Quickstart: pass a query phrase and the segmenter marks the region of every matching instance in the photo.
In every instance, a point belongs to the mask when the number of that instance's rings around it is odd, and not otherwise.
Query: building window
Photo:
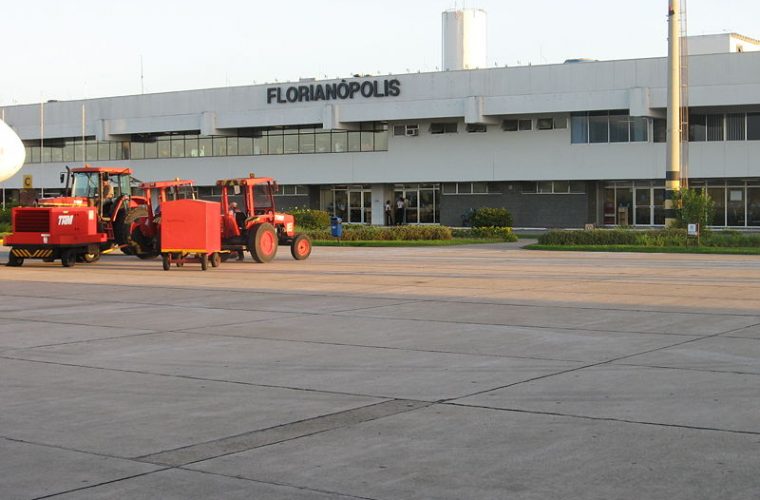
[[[462,183],[449,183],[443,184],[443,195],[459,195],[482,194],[489,194],[494,192],[488,182],[466,182]]]
[[[588,127],[589,125],[587,113],[573,113],[571,116],[571,144],[587,144],[589,141],[589,136]]]
[[[456,122],[449,122],[445,123],[431,123],[430,128],[430,133],[435,135],[457,133],[458,129]]]
[[[467,124],[466,127],[466,131],[469,133],[486,133],[487,131],[487,126],[484,124]]]
[[[554,120],[551,118],[538,118],[536,124],[536,128],[539,130],[552,130],[554,127]]]
[[[649,120],[644,117],[631,117],[626,110],[620,111],[599,111],[584,113],[575,113],[571,115],[571,144],[605,143],[648,142],[648,134]]]
[[[747,140],[760,140],[760,113],[747,113]]]
[[[526,182],[522,183],[522,194],[585,194],[586,190],[585,182],[581,181],[538,181],[536,182]]]
[[[279,191],[274,195],[279,196],[308,196],[308,187],[304,185],[279,185]]]
[[[532,120],[530,119],[522,119],[518,120],[518,130],[521,131],[528,131],[532,130]]]
[[[742,141],[746,139],[746,115],[742,113],[732,113],[726,115],[727,141]]]
[[[507,119],[502,122],[502,129],[505,131],[518,131],[518,120],[512,119]]]

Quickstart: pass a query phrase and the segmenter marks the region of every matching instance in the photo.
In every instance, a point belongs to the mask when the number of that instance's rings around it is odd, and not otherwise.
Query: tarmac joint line
[[[344,411],[303,420],[206,442],[134,458],[134,460],[160,465],[178,467],[296,439],[344,427],[412,411],[430,406],[432,402],[396,399]]]

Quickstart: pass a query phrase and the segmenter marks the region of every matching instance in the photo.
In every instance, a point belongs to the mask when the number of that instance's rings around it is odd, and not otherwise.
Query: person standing
[[[385,226],[389,226],[393,225],[393,219],[392,208],[390,200],[386,200],[385,205]]]
[[[403,197],[399,196],[396,202],[396,212],[395,221],[396,225],[400,225],[403,223],[404,219],[405,205]]]

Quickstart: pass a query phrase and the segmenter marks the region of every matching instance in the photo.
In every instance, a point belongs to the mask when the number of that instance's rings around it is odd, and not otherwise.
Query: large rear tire
[[[128,255],[132,255],[136,253],[131,246],[131,237],[135,222],[140,219],[148,216],[148,209],[146,205],[138,205],[138,206],[126,209],[122,209],[115,219],[113,223],[114,238],[116,243],[122,248],[122,252]]]
[[[295,260],[303,260],[309,257],[312,249],[312,243],[311,239],[308,235],[304,234],[297,234],[294,238],[291,244],[291,254]]]
[[[268,263],[275,257],[278,246],[278,237],[275,229],[270,223],[263,223],[249,230],[250,234],[248,244],[248,248],[254,261],[261,263]]]

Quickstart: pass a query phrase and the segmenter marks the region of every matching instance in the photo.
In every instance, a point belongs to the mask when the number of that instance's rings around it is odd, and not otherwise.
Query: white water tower
[[[485,68],[487,64],[487,13],[481,9],[462,9],[460,10],[448,10],[442,13],[442,67],[443,71],[454,70],[462,70],[478,68]]]

